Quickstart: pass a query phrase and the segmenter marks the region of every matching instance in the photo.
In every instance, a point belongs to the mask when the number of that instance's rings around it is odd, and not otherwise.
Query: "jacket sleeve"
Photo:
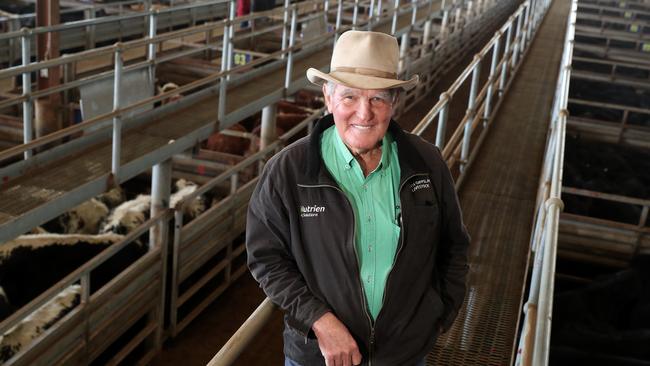
[[[467,253],[470,241],[470,237],[464,224],[458,198],[450,171],[440,156],[441,187],[442,223],[441,240],[438,251],[437,270],[440,280],[442,298],[445,305],[445,311],[441,320],[443,331],[447,331],[453,323],[464,300],[466,289],[466,278],[468,271]]]
[[[275,189],[268,173],[271,166],[268,164],[250,200],[247,217],[246,242],[248,258],[248,266],[253,276],[270,299],[290,316],[290,325],[300,332],[303,336],[307,336],[314,322],[324,314],[331,310],[325,303],[312,294],[303,276],[297,266],[291,251],[290,217],[288,213],[287,205],[281,194]]]

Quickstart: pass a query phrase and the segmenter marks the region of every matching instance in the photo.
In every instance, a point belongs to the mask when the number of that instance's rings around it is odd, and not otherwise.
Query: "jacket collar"
[[[334,180],[326,169],[321,157],[320,150],[321,137],[323,132],[334,124],[333,115],[328,114],[317,121],[309,137],[307,156],[307,178],[310,184],[326,183],[333,184]],[[401,182],[412,175],[420,173],[426,173],[426,163],[409,140],[406,132],[404,132],[397,122],[391,119],[388,129],[397,145],[401,176]]]

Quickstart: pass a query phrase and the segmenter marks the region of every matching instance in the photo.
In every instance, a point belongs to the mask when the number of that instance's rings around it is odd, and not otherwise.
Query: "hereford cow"
[[[23,235],[0,246],[0,284],[11,309],[17,309],[28,303],[39,295],[108,247],[122,240],[124,236],[110,233],[102,235],[73,235],[49,234]],[[92,291],[96,290],[105,284],[146,252],[148,248],[133,243],[126,246],[119,254],[114,256],[95,269],[91,274]]]

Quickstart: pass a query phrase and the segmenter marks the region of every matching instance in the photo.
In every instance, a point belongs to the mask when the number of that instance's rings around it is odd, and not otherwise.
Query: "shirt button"
[[[363,186],[362,186],[365,192],[366,190],[367,192],[367,184],[363,184]]]
[[[346,164],[345,167],[346,171],[347,170],[351,169],[351,165],[350,164]]]
[[[368,252],[372,252],[373,246],[374,245],[370,244],[368,246]]]

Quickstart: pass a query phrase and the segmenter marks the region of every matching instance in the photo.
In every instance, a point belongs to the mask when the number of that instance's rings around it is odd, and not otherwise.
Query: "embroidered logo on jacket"
[[[320,213],[324,213],[325,212],[325,208],[324,206],[312,205],[302,206],[301,204],[300,209],[300,216],[304,218],[309,217],[318,217]]]
[[[409,187],[412,192],[415,192],[422,189],[427,189],[431,188],[431,182],[429,178],[423,178],[425,179],[421,179],[414,181],[416,182],[411,183]]]

